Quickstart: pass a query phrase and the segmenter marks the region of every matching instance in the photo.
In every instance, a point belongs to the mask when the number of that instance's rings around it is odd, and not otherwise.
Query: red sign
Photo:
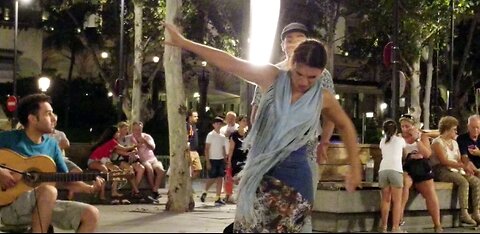
[[[394,42],[388,42],[385,46],[383,50],[383,61],[384,65],[388,68],[391,65],[392,61],[393,43]]]
[[[14,112],[16,110],[17,106],[17,98],[14,96],[9,96],[7,100],[7,110],[11,112]]]

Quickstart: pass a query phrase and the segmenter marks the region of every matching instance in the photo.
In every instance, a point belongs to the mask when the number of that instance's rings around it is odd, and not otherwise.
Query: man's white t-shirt
[[[407,146],[407,145],[403,137],[400,137],[395,135],[391,137],[389,142],[385,144],[386,139],[387,138],[383,137],[380,143],[380,147],[382,154],[382,162],[381,160],[379,171],[388,170],[394,170],[403,173],[402,162],[403,152],[403,148]]]
[[[209,159],[216,160],[220,159],[224,159],[224,157],[226,154],[227,145],[228,141],[224,134],[220,133],[218,133],[214,130],[213,130],[207,135],[206,140],[206,144],[210,144],[209,153]]]
[[[224,135],[225,137],[229,138],[230,135],[237,130],[238,130],[239,125],[236,123],[232,126],[228,125],[228,124],[221,127],[220,129],[220,133]]]

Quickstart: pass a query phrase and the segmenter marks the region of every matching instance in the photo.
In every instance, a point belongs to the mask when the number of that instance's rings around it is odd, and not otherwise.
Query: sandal
[[[116,199],[114,199],[110,201],[110,204],[113,205],[119,205],[120,204],[120,200]]]
[[[128,205],[132,203],[127,199],[123,199],[120,201],[122,205]]]

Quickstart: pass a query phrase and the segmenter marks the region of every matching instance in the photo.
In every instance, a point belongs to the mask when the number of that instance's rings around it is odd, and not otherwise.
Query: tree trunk
[[[410,102],[411,112],[415,119],[419,120],[421,115],[422,111],[420,104],[420,92],[421,88],[420,83],[420,55],[418,55],[415,60],[414,60],[412,65],[413,71],[410,84],[411,86],[411,98]]]
[[[142,34],[143,4],[143,0],[137,0],[133,1],[134,7],[134,66],[133,75],[132,96],[131,121],[141,121],[141,117],[142,97],[142,92],[141,88],[142,84],[142,69],[143,59],[142,38]]]
[[[75,58],[76,60],[75,53],[75,45],[71,44],[70,47],[71,56],[70,60],[70,64],[67,81],[67,91],[65,101],[66,106],[65,107],[65,114],[64,127],[67,128],[68,128],[69,122],[70,104],[71,96],[71,83],[73,74],[73,70],[75,63]]]
[[[165,45],[164,60],[163,60],[166,78],[167,106],[169,129],[170,163],[170,176],[168,186],[168,200],[166,206],[166,211],[184,212],[193,210],[194,206],[190,173],[190,159],[189,150],[187,146],[187,135],[185,121],[187,110],[185,103],[185,90],[182,77],[181,54],[181,49]],[[182,0],[167,0],[166,5],[166,22],[175,24],[181,16],[181,12]],[[169,34],[165,32],[165,38],[170,38]]]
[[[423,115],[424,129],[430,129],[430,106],[432,85],[433,67],[433,59],[434,47],[434,43],[433,39],[429,39],[428,50],[428,51],[427,74],[425,86],[425,93],[423,105],[424,110]]]

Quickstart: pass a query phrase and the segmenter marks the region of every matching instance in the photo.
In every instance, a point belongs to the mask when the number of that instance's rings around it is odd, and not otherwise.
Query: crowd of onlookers
[[[132,202],[127,198],[137,199],[141,202],[149,202],[158,203],[161,196],[158,191],[165,177],[165,169],[162,162],[158,160],[154,152],[155,148],[155,142],[151,135],[143,132],[143,123],[138,121],[130,123],[123,121],[116,125],[107,127],[91,148],[88,163],[88,170],[104,173],[118,172],[122,173],[130,185],[131,191],[130,197],[119,192],[119,182],[125,184],[125,180],[119,180],[105,181],[95,194],[101,204],[129,204]],[[204,190],[200,198],[203,203],[206,199],[207,192],[214,183],[216,184],[216,194],[215,205],[222,205],[226,203],[234,203],[233,196],[234,178],[241,170],[245,163],[247,151],[242,149],[242,143],[248,130],[248,120],[245,115],[237,117],[235,112],[230,111],[225,115],[225,120],[220,117],[214,118],[212,122],[212,131],[208,133],[205,142],[205,159],[204,166],[209,176]],[[186,121],[186,125],[191,158],[191,175],[192,179],[199,177],[203,168],[198,151],[199,145],[197,124],[198,112],[189,112]],[[57,140],[58,144],[64,155],[66,149],[70,147],[70,143],[64,132],[55,129],[50,136]],[[80,173],[84,171],[72,161],[65,157],[65,161],[70,172]],[[149,194],[142,194],[139,188],[141,181],[145,177],[151,190]],[[68,187],[68,200],[73,200],[75,193],[86,193],[77,189]],[[111,193],[109,197],[105,193],[107,183],[111,183]],[[223,188],[227,196],[223,199],[219,198]],[[56,127],[56,114],[54,123]]]
[[[392,232],[404,232],[400,227],[404,224],[403,215],[409,195],[409,191],[412,186],[424,197],[428,211],[432,218],[435,232],[442,232],[439,203],[435,188],[434,181],[451,182],[458,188],[458,200],[460,207],[460,222],[472,225],[480,224],[480,142],[479,138],[480,132],[480,115],[473,115],[468,118],[467,127],[468,131],[460,135],[456,135],[459,122],[455,117],[445,116],[440,119],[437,132],[427,132],[420,129],[416,120],[412,115],[405,114],[399,119],[400,131],[397,130],[397,122],[390,120],[385,121],[383,125],[384,136],[380,143],[382,154],[382,160],[380,164],[378,180],[379,185],[382,189],[381,212],[381,219],[380,232],[386,232],[389,212],[392,202]],[[471,199],[471,204],[469,204],[469,194]]]

